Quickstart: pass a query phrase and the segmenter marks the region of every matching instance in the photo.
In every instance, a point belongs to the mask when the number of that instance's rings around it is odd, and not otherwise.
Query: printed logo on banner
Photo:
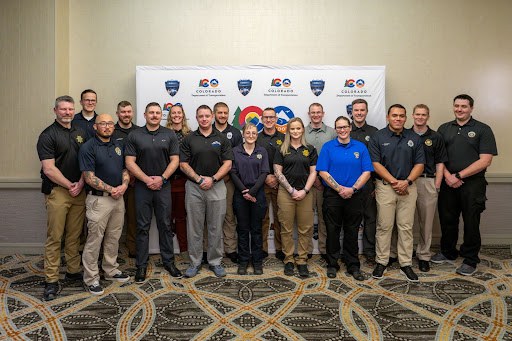
[[[247,79],[245,80],[240,80],[237,82],[240,93],[244,96],[246,96],[251,91],[252,85],[252,80]]]
[[[335,96],[340,97],[371,97],[371,94],[369,94],[365,87],[366,83],[364,79],[360,78],[351,78],[345,80],[343,87],[340,92]]]
[[[226,96],[220,87],[220,81],[216,78],[211,79],[201,78],[198,83],[198,87],[192,94],[192,96],[197,97],[222,97]]]
[[[262,109],[256,106],[249,106],[243,109],[237,106],[232,123],[233,127],[237,128],[237,129],[241,130],[246,123],[250,122],[256,125],[258,131],[263,130],[263,124],[261,120],[261,116],[263,111]]]
[[[294,117],[294,114],[292,110],[285,106],[277,106],[274,108],[277,115],[276,129],[281,132],[284,133],[286,132],[286,125],[290,119]]]
[[[311,80],[310,83],[310,87],[312,91],[315,96],[319,96],[323,91],[325,86],[325,81],[323,80]]]
[[[266,93],[264,93],[264,96],[298,96],[298,95],[294,93],[294,91],[292,87],[292,81],[288,78],[280,79],[282,78],[273,78],[271,81],[270,88],[267,89]]]
[[[348,116],[352,121],[353,117],[352,112],[353,107],[352,104],[347,104],[346,107],[346,111]]]
[[[181,83],[177,80],[169,80],[165,82],[165,87],[168,93],[171,97],[176,95],[179,90],[180,84]]]
[[[282,80],[279,78],[274,78],[273,80],[272,78],[271,86],[276,87],[282,87],[280,86],[286,87],[290,87],[291,85],[291,80],[287,78],[286,78]]]
[[[182,104],[180,103],[176,103],[174,104],[170,102],[166,103],[165,102],[162,106],[162,121],[166,121],[168,117],[172,106],[175,105],[182,106]]]

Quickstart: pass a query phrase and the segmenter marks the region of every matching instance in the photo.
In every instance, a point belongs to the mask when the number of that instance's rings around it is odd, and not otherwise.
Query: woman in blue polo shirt
[[[315,168],[317,160],[317,153],[315,147],[306,143],[304,124],[300,118],[292,118],[288,123],[285,137],[280,149],[276,151],[274,162],[274,172],[280,183],[277,200],[278,206],[278,218],[281,225],[281,236],[283,251],[285,255],[284,264],[284,274],[289,276],[294,274],[294,250],[293,229],[296,220],[297,223],[298,245],[298,256],[295,260],[300,277],[309,277],[307,264],[309,245],[312,237],[314,216],[313,205],[313,197],[309,193],[317,174]]]
[[[252,263],[255,275],[260,275],[264,272],[262,267],[264,256],[262,248],[262,221],[265,215],[266,209],[266,200],[263,186],[269,170],[268,156],[265,148],[256,145],[258,134],[257,127],[251,123],[246,123],[243,129],[243,133],[244,143],[233,148],[234,159],[230,173],[235,189],[233,200],[233,206],[237,221],[238,245],[238,258],[239,264],[237,274],[242,275],[247,274],[247,267],[252,254]]]
[[[324,144],[318,159],[317,170],[327,186],[324,191],[323,214],[327,232],[326,248],[327,258],[327,276],[335,279],[338,268],[338,254],[340,250],[340,230],[344,228],[343,251],[347,271],[358,281],[363,281],[364,277],[360,270],[360,264],[358,256],[358,232],[362,217],[362,197],[360,191],[368,180],[373,169],[369,153],[365,145],[358,141],[350,139],[351,123],[347,117],[339,116],[335,122],[337,138]]]

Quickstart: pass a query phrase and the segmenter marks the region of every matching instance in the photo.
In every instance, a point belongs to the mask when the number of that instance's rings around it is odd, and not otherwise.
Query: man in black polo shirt
[[[135,178],[134,176],[130,176],[130,183],[124,195],[124,200],[126,212],[125,214],[126,228],[126,246],[128,250],[128,254],[130,258],[135,258],[136,254],[136,219],[135,196],[134,188]],[[117,106],[116,114],[118,118],[112,138],[120,143],[123,149],[124,149],[125,140],[130,132],[140,127],[132,123],[133,115],[133,109],[131,103],[127,101],[120,101]]]
[[[377,207],[374,193],[375,189],[374,178],[372,176],[361,190],[361,195],[363,203],[363,219],[364,223],[363,238],[363,253],[367,259],[367,263],[371,266],[375,266],[375,243],[376,227]],[[375,127],[367,124],[366,119],[368,112],[368,104],[366,100],[362,99],[355,99],[352,103],[352,117],[353,115],[352,128],[350,137],[365,144],[367,148],[371,136],[379,130]]]
[[[57,120],[40,134],[37,144],[37,152],[42,165],[41,173],[42,183],[42,191],[45,195],[47,214],[47,237],[45,245],[44,265],[45,281],[44,300],[52,300],[57,297],[59,290],[59,270],[61,259],[60,253],[63,237],[65,241],[65,256],[67,268],[65,279],[70,280],[82,280],[80,266],[79,243],[84,221],[85,209],[85,192],[83,191],[84,181],[81,175],[78,162],[78,150],[85,141],[85,131],[71,124],[75,112],[73,99],[69,95],[56,98],[54,110]]]
[[[262,117],[264,128],[259,134],[257,141],[257,145],[262,146],[267,150],[269,161],[269,167],[270,171],[266,178],[264,188],[267,205],[265,216],[262,223],[262,241],[264,254],[268,255],[268,237],[270,225],[270,207],[272,205],[274,238],[275,256],[283,262],[285,255],[282,250],[281,235],[281,227],[277,217],[278,208],[277,203],[277,197],[279,185],[278,180],[274,174],[273,166],[273,162],[276,149],[279,149],[284,139],[284,134],[280,132],[276,129],[277,116],[274,108],[269,107],[263,110]]]
[[[100,295],[104,292],[99,282],[98,256],[103,245],[103,251],[102,268],[105,274],[105,279],[120,282],[126,282],[130,277],[119,270],[117,260],[119,241],[122,231],[125,210],[122,198],[128,186],[130,177],[124,166],[124,158],[121,145],[111,138],[114,128],[114,123],[112,117],[106,113],[97,116],[95,124],[96,136],[87,141],[80,150],[79,155],[80,168],[87,184],[86,212],[88,231],[87,240],[84,246],[82,261],[84,268],[84,282],[91,294]]]
[[[82,90],[80,103],[82,107],[82,111],[81,111],[75,115],[72,124],[80,128],[85,131],[87,135],[87,140],[96,135],[95,131],[93,127],[97,115],[95,111],[96,106],[97,102],[97,95],[95,91],[91,89],[87,89],[83,91]]]
[[[445,164],[444,176],[445,180],[442,184],[438,202],[438,207],[442,233],[441,242],[441,252],[433,256],[431,261],[435,263],[453,262],[459,254],[456,248],[459,231],[459,218],[461,214],[464,222],[464,240],[460,248],[460,256],[464,258],[463,264],[456,269],[457,274],[470,276],[476,271],[476,267],[480,260],[478,256],[481,245],[481,239],[479,227],[481,212],[485,211],[486,191],[486,183],[485,174],[486,170],[491,164],[493,156],[498,154],[495,138],[491,128],[487,125],[472,118],[471,114],[473,110],[474,100],[468,95],[462,94],[455,97],[453,103],[453,109],[456,119],[440,126],[438,130],[442,137],[445,144],[448,156],[448,160]]]
[[[186,191],[185,203],[188,214],[187,219],[187,232],[188,248],[191,264],[185,273],[185,277],[193,277],[200,271],[203,251],[203,233],[206,224],[208,239],[208,246],[207,259],[210,268],[218,278],[227,275],[221,263],[223,253],[222,240],[222,227],[226,210],[226,187],[224,181],[221,181],[231,169],[233,155],[230,142],[219,132],[212,127],[213,115],[212,110],[206,105],[200,105],[196,111],[196,118],[199,126],[197,130],[187,135],[183,141],[180,153],[180,168],[189,178],[185,185]]]
[[[160,105],[153,101],[146,106],[144,116],[146,120],[146,125],[131,132],[128,136],[125,145],[126,168],[136,177],[135,190],[137,225],[136,250],[136,263],[137,271],[135,277],[137,283],[145,282],[147,266],[149,255],[149,232],[153,211],[155,212],[157,226],[159,233],[159,246],[164,268],[174,277],[181,277],[181,272],[175,267],[174,256],[173,239],[169,214],[171,205],[169,177],[173,174],[179,163],[179,144],[174,131],[161,126],[162,112]]]
[[[226,197],[226,213],[223,224],[224,250],[226,256],[236,263],[238,261],[237,242],[236,221],[233,209],[233,205],[234,185],[231,181],[229,173],[223,179],[225,183],[227,192]],[[225,102],[219,102],[214,105],[213,111],[215,120],[214,124],[214,128],[225,136],[230,142],[232,148],[242,144],[243,140],[240,131],[228,123],[229,113],[229,108]]]
[[[424,152],[419,136],[412,131],[404,128],[406,117],[406,110],[401,104],[394,104],[388,110],[387,116],[388,126],[378,131],[371,136],[369,144],[370,155],[377,177],[375,194],[378,208],[376,239],[376,265],[372,275],[378,279],[382,278],[389,260],[391,240],[393,228],[396,222],[398,234],[397,249],[401,272],[409,281],[418,282],[418,277],[412,269],[413,235],[414,216],[417,196],[417,189],[414,182],[423,172],[425,160]]]

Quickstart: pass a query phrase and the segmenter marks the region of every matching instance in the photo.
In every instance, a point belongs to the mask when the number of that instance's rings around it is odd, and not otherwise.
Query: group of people
[[[102,249],[101,264],[106,280],[125,282],[131,277],[119,270],[117,259],[121,232],[126,224],[126,247],[136,266],[135,283],[145,282],[149,255],[149,232],[153,213],[156,218],[163,267],[174,277],[195,277],[205,262],[217,277],[227,276],[221,261],[224,255],[238,264],[237,274],[246,275],[251,264],[255,275],[263,274],[263,261],[268,255],[268,236],[270,227],[274,230],[275,257],[284,262],[284,275],[309,276],[308,261],[313,250],[312,238],[315,212],[318,220],[319,250],[327,265],[327,277],[336,278],[342,260],[349,274],[359,281],[366,279],[360,269],[358,238],[359,226],[363,224],[363,255],[374,268],[372,276],[380,279],[391,262],[398,261],[402,272],[409,281],[419,281],[412,268],[413,246],[413,225],[419,232],[416,254],[420,271],[429,272],[431,263],[453,262],[459,255],[465,259],[456,271],[464,276],[473,274],[479,261],[480,237],[479,224],[480,214],[485,208],[485,172],[497,150],[492,129],[471,117],[474,99],[467,95],[458,95],[453,102],[454,120],[443,124],[437,133],[428,126],[429,108],[422,103],[413,108],[413,128],[405,129],[406,108],[399,104],[390,105],[387,114],[387,126],[380,130],[367,124],[368,104],[363,98],[352,101],[352,120],[343,116],[336,118],[333,129],[324,123],[324,110],[320,103],[312,103],[308,108],[309,125],[298,118],[289,119],[285,135],[276,129],[277,115],[273,108],[266,108],[262,114],[263,131],[249,122],[239,131],[228,123],[229,106],[221,101],[212,108],[203,104],[196,109],[197,131],[190,130],[182,105],[174,105],[170,109],[166,126],[162,125],[162,108],[157,102],[147,103],[144,114],[146,125],[139,127],[132,123],[133,111],[131,103],[122,100],[117,107],[117,124],[109,114],[96,114],[97,94],[89,88],[81,93],[82,112],[75,114],[73,97],[61,96],[55,100],[55,122],[42,132],[37,144],[48,217],[48,228],[44,261],[45,281],[44,300],[53,300],[59,293],[60,248],[63,242],[67,269],[65,280],[83,280],[91,294],[101,295],[104,291],[100,283],[98,260]],[[430,247],[434,217],[438,208],[442,231],[441,252],[431,257]],[[181,252],[187,252],[190,262],[183,274],[175,265],[173,239],[175,233]],[[80,239],[86,217],[87,235],[82,256],[83,276],[80,267]],[[464,243],[456,250],[460,214],[464,218]]]

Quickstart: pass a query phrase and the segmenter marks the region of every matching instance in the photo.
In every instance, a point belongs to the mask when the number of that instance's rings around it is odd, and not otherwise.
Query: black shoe
[[[262,253],[263,259],[268,257],[268,252],[266,251],[262,251]]]
[[[128,257],[132,259],[136,258],[136,254],[134,253],[129,252],[128,255]]]
[[[240,263],[238,266],[237,274],[240,275],[245,275],[247,274],[247,270],[248,264],[246,263]]]
[[[328,259],[326,254],[321,254],[321,258],[325,261],[328,262]]]
[[[335,278],[337,274],[337,269],[334,267],[328,267],[327,270],[327,277],[330,278]]]
[[[377,263],[372,274],[372,277],[378,279],[384,278],[383,277],[383,275],[386,270],[386,266],[383,265],[379,263]]]
[[[59,283],[57,282],[54,282],[50,283],[46,283],[45,286],[43,298],[46,301],[50,301],[55,299],[56,298],[57,298],[59,290]]]
[[[387,266],[391,266],[394,263],[398,261],[398,258],[394,257],[389,257],[388,263]]]
[[[364,276],[359,269],[358,269],[351,271],[351,275],[354,276],[352,277],[358,281],[362,281],[366,278]]]
[[[309,258],[307,259],[311,259],[313,255],[312,253],[308,253],[307,257]]]
[[[429,272],[430,270],[429,261],[420,260],[418,261],[419,265],[419,270],[422,272]]]
[[[208,264],[208,261],[207,252],[203,252],[202,263],[203,264]]]
[[[164,265],[164,269],[168,271],[172,277],[180,278],[183,276],[180,270],[175,266],[174,262]]]
[[[306,278],[310,276],[310,275],[307,264],[301,264],[297,265],[297,266],[300,278],[301,277]]]
[[[285,257],[284,253],[280,250],[278,250],[277,252],[276,250],[275,257],[278,259],[282,261],[284,261]]]
[[[135,278],[135,282],[138,283],[142,283],[145,281],[146,277],[146,267],[138,267],[136,271]]]
[[[83,280],[83,276],[81,272],[75,273],[70,273],[66,272],[65,277],[64,279],[67,281],[81,281]]]
[[[408,281],[413,282],[419,282],[418,276],[413,271],[411,266],[400,267],[400,272],[405,275]]]
[[[289,262],[285,264],[284,269],[284,274],[287,276],[292,276],[294,273],[294,264],[291,262]]]
[[[255,275],[262,275],[263,273],[263,268],[262,264],[253,264],[254,274]]]
[[[227,257],[234,263],[238,263],[238,254],[237,252],[234,252],[230,253],[226,253],[226,257]]]

